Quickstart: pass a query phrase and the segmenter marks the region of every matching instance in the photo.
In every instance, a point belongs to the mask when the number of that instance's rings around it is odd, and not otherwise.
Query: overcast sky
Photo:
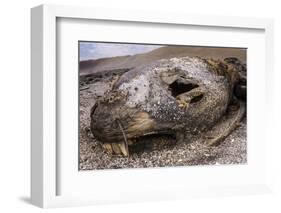
[[[80,42],[80,61],[83,60],[94,59],[111,57],[118,56],[131,55],[148,52],[157,48],[162,47],[158,45],[151,45],[131,44],[110,43],[83,42]]]

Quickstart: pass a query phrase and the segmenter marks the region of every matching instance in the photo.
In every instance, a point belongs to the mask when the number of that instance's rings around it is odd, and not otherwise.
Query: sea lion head
[[[134,140],[145,135],[162,133],[178,135],[180,131],[188,134],[192,134],[207,128],[215,124],[225,111],[230,100],[233,87],[232,82],[223,69],[227,70],[227,65],[224,66],[220,63],[212,63],[197,57],[185,57],[183,58],[177,58],[161,60],[149,65],[137,67],[123,74],[114,84],[111,90],[106,93],[104,97],[96,102],[91,111],[91,130],[96,139],[102,142],[105,148],[111,152],[127,156],[129,154],[128,147]]]

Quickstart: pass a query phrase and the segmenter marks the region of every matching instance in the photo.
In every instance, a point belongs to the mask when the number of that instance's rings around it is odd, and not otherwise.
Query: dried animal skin
[[[152,64],[135,68],[121,75],[118,80],[114,82],[111,90],[93,106],[91,113],[91,129],[94,136],[112,153],[128,156],[129,152],[128,146],[137,142],[138,139],[146,135],[157,134],[168,134],[175,135],[178,140],[185,140],[188,135],[193,134],[198,134],[213,127],[225,113],[228,106],[235,96],[234,91],[243,92],[245,85],[238,87],[241,82],[242,75],[246,68],[238,59],[225,59],[224,61],[214,60],[207,60],[196,57],[184,57],[158,61]],[[241,110],[237,119],[241,119],[244,114]],[[230,128],[229,133],[234,129]],[[211,144],[215,144],[214,140]]]

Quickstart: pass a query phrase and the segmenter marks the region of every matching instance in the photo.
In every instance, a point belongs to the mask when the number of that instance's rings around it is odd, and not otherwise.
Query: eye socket
[[[177,80],[175,81],[169,85],[169,90],[171,91],[171,95],[174,97],[176,97],[181,94],[184,93],[188,92],[200,86],[196,85],[198,84],[188,83],[178,80]]]

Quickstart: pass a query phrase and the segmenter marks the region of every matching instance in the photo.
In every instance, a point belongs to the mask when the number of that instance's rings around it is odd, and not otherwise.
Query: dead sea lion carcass
[[[235,95],[233,91],[236,91],[238,96],[245,93],[245,84],[241,84],[245,79],[245,66],[237,58],[228,58],[223,61],[210,59],[208,60],[197,57],[184,57],[182,58],[175,58],[158,61],[152,64],[135,68],[120,76],[114,83],[111,90],[107,92],[103,98],[98,100],[91,110],[91,130],[95,138],[100,141],[108,152],[128,156],[129,152],[128,146],[137,142],[138,139],[147,135],[162,134],[167,134],[174,135],[177,140],[185,140],[189,134],[197,134],[214,126],[226,111],[229,104]],[[241,112],[239,118],[243,116]]]

